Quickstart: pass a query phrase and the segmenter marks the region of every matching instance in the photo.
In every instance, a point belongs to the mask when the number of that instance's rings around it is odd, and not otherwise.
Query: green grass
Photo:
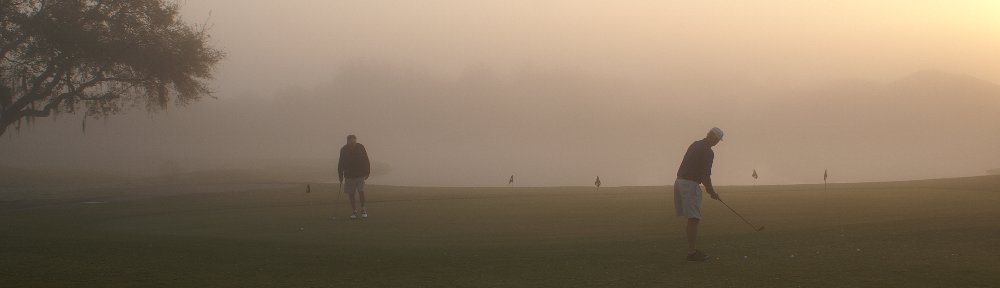
[[[1000,277],[1000,176],[888,183],[837,184],[824,191],[823,185],[720,187],[724,200],[756,224],[767,228],[755,233],[722,205],[706,198],[700,245],[713,259],[704,263],[684,262],[683,219],[674,217],[670,187],[570,188],[426,188],[369,186],[371,220],[350,222],[346,196],[336,203],[335,186],[313,184],[313,193],[304,194],[304,185],[209,185],[121,184],[78,188],[68,185],[0,187],[0,282],[5,287],[121,286],[166,287],[246,287],[251,286],[340,287],[997,287]]]

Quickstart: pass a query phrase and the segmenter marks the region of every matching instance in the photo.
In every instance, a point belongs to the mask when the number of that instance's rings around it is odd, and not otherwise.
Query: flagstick
[[[596,188],[595,187],[595,192],[599,192],[600,186],[601,186],[601,182],[599,176],[597,176],[595,180],[594,184]]]

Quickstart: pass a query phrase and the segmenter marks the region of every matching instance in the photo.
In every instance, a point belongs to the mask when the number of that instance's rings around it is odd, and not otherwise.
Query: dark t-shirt
[[[370,164],[367,152],[364,146],[356,142],[356,146],[352,149],[345,145],[340,149],[340,157],[338,165],[338,174],[342,175],[346,178],[356,178],[369,176],[370,172]]]
[[[710,144],[705,138],[694,142],[688,147],[677,173],[677,177],[693,181],[701,184],[705,178],[711,175],[711,171],[714,159],[714,154]]]

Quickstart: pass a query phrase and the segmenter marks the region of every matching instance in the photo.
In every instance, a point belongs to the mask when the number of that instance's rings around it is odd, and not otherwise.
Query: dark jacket
[[[710,176],[714,160],[714,153],[711,148],[711,146],[705,138],[694,142],[688,147],[678,171],[677,176],[679,178],[690,180],[701,184],[706,178]]]
[[[370,174],[370,161],[365,147],[361,143],[356,143],[356,146],[352,149],[345,145],[341,148],[338,166],[338,176],[346,178],[351,178],[368,177]]]

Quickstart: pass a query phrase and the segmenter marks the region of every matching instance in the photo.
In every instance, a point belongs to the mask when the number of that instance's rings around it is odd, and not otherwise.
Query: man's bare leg
[[[353,211],[357,211],[355,201],[355,195],[352,193],[347,193],[349,194],[349,198],[352,210]]]
[[[366,210],[365,206],[366,208],[365,202],[366,204],[365,197],[365,193],[362,191],[358,191],[358,193],[360,197],[360,201],[362,208],[362,210]],[[352,206],[353,204],[353,199],[352,201]]]
[[[688,254],[696,252],[696,241],[698,226],[700,219],[696,218],[689,218],[687,222],[686,232],[687,236],[688,248],[689,249]]]

